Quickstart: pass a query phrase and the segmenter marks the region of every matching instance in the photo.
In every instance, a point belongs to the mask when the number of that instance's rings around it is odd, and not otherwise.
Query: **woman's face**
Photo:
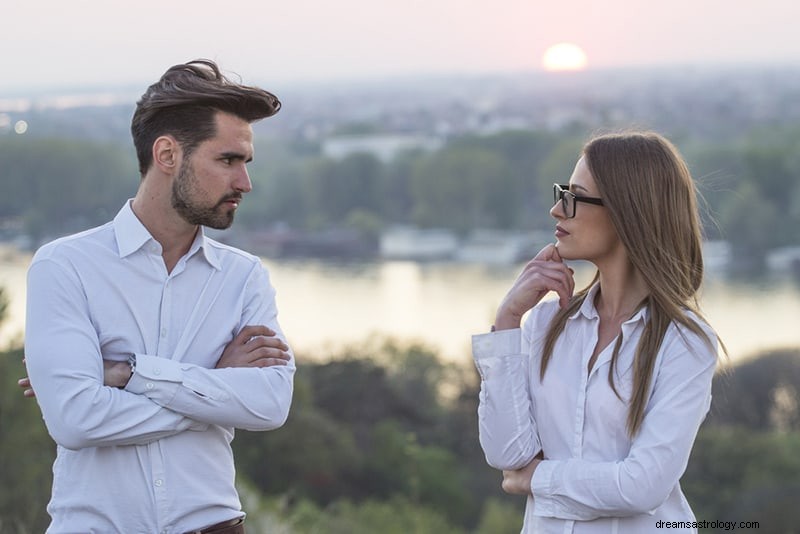
[[[570,260],[587,260],[597,265],[607,258],[615,257],[625,252],[614,227],[606,207],[586,202],[575,201],[575,216],[568,219],[559,200],[551,209],[549,214],[556,219],[556,246],[562,258]],[[569,182],[569,191],[579,197],[587,197],[600,198],[596,183],[583,157],[578,160]]]

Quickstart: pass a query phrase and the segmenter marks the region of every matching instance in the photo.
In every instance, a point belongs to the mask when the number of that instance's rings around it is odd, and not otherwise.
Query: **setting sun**
[[[576,71],[585,69],[587,65],[587,55],[579,46],[571,43],[560,43],[549,47],[545,52],[542,60],[543,68],[548,71]]]

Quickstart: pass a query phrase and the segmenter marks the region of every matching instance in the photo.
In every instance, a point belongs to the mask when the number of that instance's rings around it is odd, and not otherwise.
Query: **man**
[[[294,359],[278,325],[274,290],[259,258],[206,238],[202,227],[229,228],[244,194],[252,189],[246,166],[253,158],[251,123],[277,113],[281,103],[267,91],[230,82],[212,61],[200,60],[171,67],[158,82],[149,87],[137,105],[131,128],[142,178],[136,197],[126,203],[114,220],[100,227],[48,243],[37,252],[29,269],[26,329],[26,366],[49,432],[58,445],[49,511],[52,521],[47,533],[108,532],[134,533],[243,532],[243,513],[234,484],[234,463],[230,445],[235,429],[268,430],[280,427],[287,418],[293,390]]]

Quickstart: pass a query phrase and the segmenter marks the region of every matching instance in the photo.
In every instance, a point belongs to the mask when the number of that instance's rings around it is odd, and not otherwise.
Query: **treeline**
[[[341,228],[357,231],[366,239],[375,239],[387,225],[400,224],[447,228],[463,234],[477,228],[533,230],[550,228],[551,183],[568,179],[586,132],[507,131],[488,136],[455,137],[438,150],[407,152],[387,163],[365,152],[338,159],[322,157],[320,145],[276,140],[257,147],[251,174],[255,187],[240,209],[238,228],[263,229],[279,224],[306,231]],[[733,141],[718,143],[682,138],[673,139],[687,158],[705,201],[703,208],[707,236],[731,241],[735,259],[759,261],[772,248],[797,244],[800,217],[800,127],[785,127],[744,132]],[[109,220],[125,198],[134,195],[139,181],[132,150],[127,145],[18,136],[0,136],[0,229],[6,236],[16,231],[30,236],[35,242]]]
[[[303,361],[296,375],[296,393],[290,417],[283,429],[265,433],[238,431],[234,443],[239,485],[253,531],[292,534],[370,534],[375,532],[405,534],[517,534],[521,526],[524,500],[501,493],[501,474],[486,465],[477,438],[477,374],[472,367],[444,363],[425,346],[382,339],[336,351],[320,362]],[[699,520],[759,521],[761,533],[793,533],[800,522],[800,457],[796,454],[800,447],[800,349],[771,352],[718,374],[714,382],[712,412],[701,430],[682,484]],[[35,401],[23,398],[15,382],[24,372],[21,349],[0,354],[0,534],[43,532],[48,521],[45,509],[49,494],[55,447],[47,434]]]

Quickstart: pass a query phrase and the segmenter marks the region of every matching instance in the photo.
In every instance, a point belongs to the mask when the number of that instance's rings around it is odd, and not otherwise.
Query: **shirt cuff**
[[[545,460],[539,463],[533,474],[531,481],[531,492],[533,496],[534,508],[534,515],[542,517],[558,517],[558,504],[556,500],[553,496],[557,482],[561,476],[564,463],[559,461]]]
[[[473,356],[476,361],[488,358],[513,354],[516,355],[520,353],[521,349],[521,328],[503,330],[482,334],[472,336],[472,346]]]
[[[521,330],[519,328],[475,335],[472,339],[474,361],[482,380],[487,380],[500,374],[510,376],[517,372],[522,363],[521,352]]]
[[[159,399],[162,406],[164,402],[169,402],[175,395],[182,381],[182,371],[179,363],[160,357],[141,354],[136,354],[136,363],[135,370],[128,383],[124,389],[132,393],[146,396],[152,399]]]

